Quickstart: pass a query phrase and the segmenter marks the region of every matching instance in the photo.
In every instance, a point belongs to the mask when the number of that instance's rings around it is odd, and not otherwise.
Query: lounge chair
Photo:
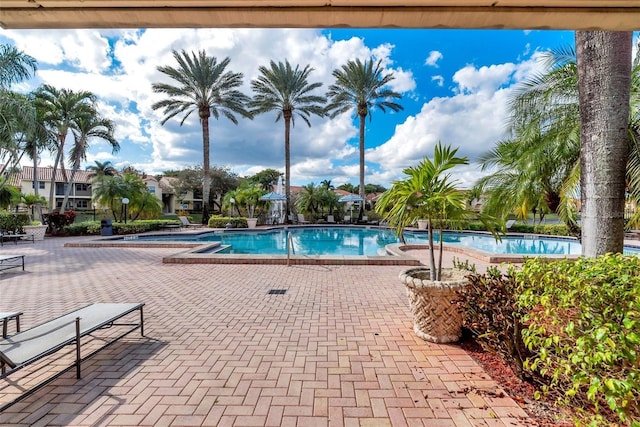
[[[187,217],[185,216],[178,216],[182,226],[187,228],[192,227],[196,228],[203,227],[203,225],[201,224],[191,223]]]
[[[311,222],[306,220],[303,214],[297,214],[298,223],[303,224],[308,224]]]
[[[516,222],[516,220],[515,219],[511,219],[507,221],[506,220],[505,229],[508,230],[512,228],[512,227]]]
[[[0,412],[21,400],[28,395],[54,380],[69,370],[75,367],[77,380],[81,378],[81,363],[101,350],[134,331],[138,329],[144,337],[143,310],[144,303],[97,303],[85,307],[21,332],[0,340],[0,361],[1,373],[0,378],[4,378],[17,371],[60,350],[68,345],[72,345],[76,347],[74,364],[46,379],[14,400],[0,407]],[[126,327],[120,334],[105,340],[98,338],[103,343],[100,347],[81,357],[81,344],[82,338],[90,336],[99,329],[115,327]],[[139,322],[129,321],[125,323],[118,323],[119,319],[139,310]]]
[[[343,223],[347,224],[351,223],[351,216],[349,215],[345,215],[343,218]]]
[[[326,222],[330,224],[336,224],[336,223],[335,219],[333,215],[328,215],[327,218]]]

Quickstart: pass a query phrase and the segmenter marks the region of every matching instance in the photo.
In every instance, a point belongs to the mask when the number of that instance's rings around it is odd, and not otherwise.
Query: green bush
[[[521,378],[530,377],[523,369],[526,358],[529,354],[524,344],[521,332],[523,328],[521,319],[523,315],[517,304],[518,293],[515,272],[512,268],[505,274],[496,268],[488,270],[486,274],[479,274],[473,273],[468,275],[469,285],[459,292],[455,302],[463,314],[463,326],[471,331],[476,340],[486,351],[497,354],[514,369]]]
[[[127,224],[121,223],[112,223],[113,230],[113,234],[119,235],[141,233],[149,231],[154,231],[161,230],[161,226],[168,223],[176,223],[176,220],[137,220],[135,221],[127,222]],[[101,221],[86,221],[81,223],[75,223],[64,227],[64,232],[69,235],[101,235]]]
[[[607,407],[616,413],[621,421],[627,425],[640,426],[640,257],[608,254],[597,258],[582,258],[576,261],[563,260],[550,262],[542,259],[527,260],[515,277],[523,290],[518,302],[519,309],[528,314],[522,319],[528,326],[523,332],[524,342],[533,355],[525,364],[526,368],[538,373],[548,381],[543,391],[559,392],[559,402],[592,411],[587,415],[592,425],[610,425],[606,417]]]
[[[5,211],[0,211],[0,230],[7,232],[16,233],[20,234],[23,233],[23,226],[30,224],[30,218],[28,214],[24,213],[15,213],[4,210]]]
[[[208,227],[213,228],[225,228],[229,222],[232,226],[232,228],[249,228],[245,217],[230,217],[214,216],[210,216],[208,223]]]

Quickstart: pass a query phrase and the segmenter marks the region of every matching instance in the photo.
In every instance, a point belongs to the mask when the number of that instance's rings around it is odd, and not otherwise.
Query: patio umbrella
[[[363,198],[358,195],[353,194],[349,194],[344,196],[343,196],[338,199],[338,202],[345,203],[349,203],[350,205],[350,218],[353,218],[353,207],[352,203],[357,202],[363,202],[364,200]],[[350,220],[353,221],[353,219]]]
[[[274,202],[271,211],[271,222],[274,224],[281,223],[283,222],[282,205],[285,200],[286,200],[286,196],[281,194],[277,192],[271,192],[262,196],[260,200]]]
[[[264,195],[259,198],[263,201],[282,201],[286,200],[286,196],[278,193],[276,192],[271,192]]]
[[[343,196],[338,199],[338,202],[362,202],[364,199],[361,197],[357,195],[353,194],[349,194],[344,196]]]

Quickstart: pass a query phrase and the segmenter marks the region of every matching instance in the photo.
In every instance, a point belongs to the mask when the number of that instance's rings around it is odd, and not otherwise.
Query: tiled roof
[[[89,184],[93,181],[90,177],[91,172],[83,170],[77,170],[74,179],[74,183],[87,183]],[[50,181],[53,174],[53,167],[38,167],[38,180],[47,182]],[[23,166],[22,169],[20,181],[33,181],[34,168],[30,166]],[[56,171],[56,182],[64,182],[62,171],[58,168]],[[68,180],[71,174],[71,169],[66,169],[66,174]]]

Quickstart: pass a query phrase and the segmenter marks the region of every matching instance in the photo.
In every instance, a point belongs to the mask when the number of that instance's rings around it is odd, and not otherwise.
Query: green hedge
[[[0,230],[7,232],[16,233],[20,234],[24,232],[22,226],[30,224],[30,218],[28,214],[24,213],[15,213],[4,210],[5,211],[0,211]]]
[[[608,254],[597,258],[581,258],[575,261],[538,258],[527,260],[520,269],[510,269],[506,276],[494,270],[482,275],[469,275],[470,284],[459,296],[457,303],[464,312],[464,323],[474,334],[484,348],[498,354],[523,376],[536,378],[536,384],[543,384],[538,393],[547,393],[558,398],[558,403],[572,406],[580,415],[579,425],[604,426],[614,425],[616,415],[623,425],[640,426],[640,257],[617,254]]]
[[[230,217],[214,216],[210,216],[208,223],[208,227],[213,228],[226,228],[227,224],[231,224],[232,228],[249,228],[245,217]]]
[[[571,235],[567,226],[563,224],[543,224],[533,225],[516,222],[507,232],[518,233],[537,234],[546,235],[569,236]],[[472,231],[487,231],[486,227],[480,222],[469,222],[464,229]]]
[[[177,221],[167,220],[137,220],[135,221],[127,222],[127,224],[116,222],[112,223],[113,233],[115,235],[121,235],[141,233],[149,231],[153,231],[162,230],[162,226],[166,224],[175,224]],[[80,223],[75,223],[64,227],[64,230],[67,235],[101,235],[101,221],[88,221]]]

